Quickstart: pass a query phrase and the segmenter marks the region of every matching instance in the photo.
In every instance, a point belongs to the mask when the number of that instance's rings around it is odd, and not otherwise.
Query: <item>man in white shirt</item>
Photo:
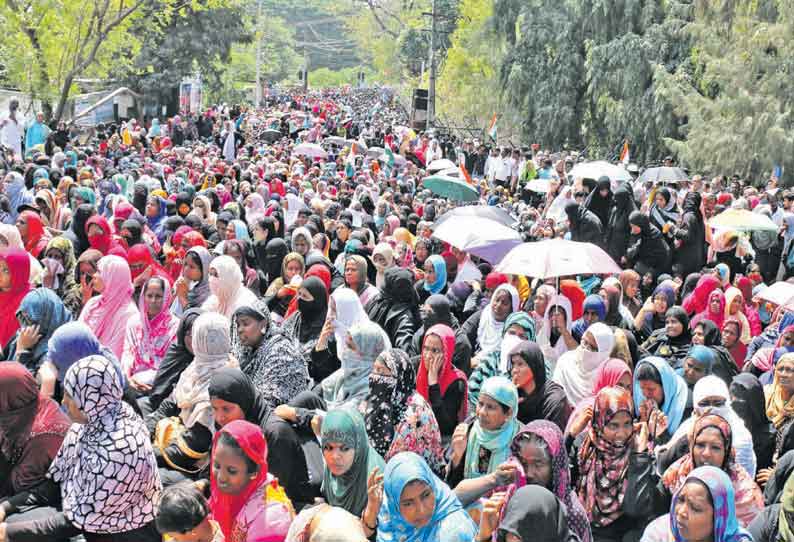
[[[501,151],[501,156],[496,159],[494,173],[494,185],[503,187],[504,188],[509,188],[511,177],[513,166],[513,161],[509,154],[510,152],[508,148],[503,147]]]
[[[0,119],[0,144],[12,149],[16,156],[22,156],[22,130],[21,119],[18,112],[19,107],[19,103],[16,99],[12,99],[9,104],[9,112]]]

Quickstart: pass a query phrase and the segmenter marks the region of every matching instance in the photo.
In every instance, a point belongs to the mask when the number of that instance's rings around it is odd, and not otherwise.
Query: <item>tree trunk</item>
[[[63,115],[69,95],[69,91],[74,79],[74,74],[69,74],[64,80],[57,106],[53,118],[56,123],[60,121]]]

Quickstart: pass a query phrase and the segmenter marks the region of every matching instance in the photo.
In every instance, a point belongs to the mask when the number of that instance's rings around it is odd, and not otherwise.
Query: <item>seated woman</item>
[[[335,541],[354,542],[367,542],[361,519],[340,508],[330,506],[326,504],[321,504],[302,510],[292,523],[285,542],[331,542]]]
[[[75,286],[75,270],[77,263],[72,244],[69,240],[62,236],[52,238],[47,246],[44,262],[48,260],[53,268],[51,271],[49,266],[48,271],[42,277],[42,285],[53,290],[59,298],[65,299],[67,295]]]
[[[465,374],[452,363],[455,345],[455,333],[450,327],[443,324],[435,324],[425,334],[416,381],[416,390],[431,406],[443,437],[450,437],[457,426],[466,419],[467,407],[467,383]]]
[[[599,366],[596,376],[591,397],[584,399],[578,403],[569,417],[567,427],[564,428],[564,433],[569,434],[573,437],[577,437],[580,431],[585,429],[591,416],[595,398],[601,390],[607,387],[616,387],[623,388],[631,394],[632,390],[632,372],[628,365],[620,359],[610,358]],[[578,428],[578,432],[573,431],[574,425]]]
[[[745,365],[748,348],[746,344],[741,341],[747,327],[747,323],[733,316],[724,320],[721,330],[721,338],[723,346],[728,350],[731,355],[738,370]]]
[[[475,359],[482,357],[498,349],[501,343],[505,322],[508,316],[518,310],[519,304],[519,295],[516,289],[508,284],[501,284],[494,292],[488,305],[471,315],[462,326],[470,341],[476,354]],[[477,363],[473,361],[472,365],[476,367]]]
[[[158,370],[169,348],[176,338],[179,321],[169,310],[171,299],[170,288],[166,280],[160,277],[154,277],[145,282],[138,305],[138,312],[127,324],[127,329],[121,362],[131,386],[139,393],[145,395],[151,388]]]
[[[21,302],[16,312],[16,317],[21,327],[3,350],[3,359],[10,360],[15,360],[24,365],[35,376],[47,357],[48,351],[48,341],[56,330],[61,326],[72,320],[72,314],[67,310],[62,301],[52,290],[45,288],[37,288],[27,293]]]
[[[794,353],[781,356],[774,369],[774,379],[772,384],[765,387],[766,405],[766,413],[769,419],[774,425],[777,432],[772,462],[776,464],[779,457],[792,448],[790,432],[794,421]]]
[[[549,542],[574,542],[583,540],[570,525],[570,510],[563,505],[562,501],[546,488],[535,485],[531,485],[520,488],[505,504],[505,496],[494,496],[485,504],[476,540],[491,540],[495,533],[497,542],[526,542],[530,541]]]
[[[714,354],[714,362],[712,368],[712,373],[719,377],[729,385],[732,380],[738,373],[738,369],[734,360],[730,353],[723,345],[719,328],[709,320],[704,320],[693,326],[692,337],[692,345],[700,345],[709,348]]]
[[[740,526],[737,519],[734,501],[734,492],[730,479],[721,469],[711,466],[704,466],[692,470],[673,498],[670,513],[656,519],[645,530],[640,542],[671,542],[669,541],[693,542],[701,540],[710,540],[714,542],[763,542],[763,539],[756,538]]]
[[[292,504],[276,478],[268,472],[268,447],[260,427],[244,420],[236,420],[228,423],[215,434],[212,451],[212,466],[210,475],[211,495],[209,502],[210,511],[227,541],[252,542],[284,540],[294,516]]]
[[[181,274],[174,284],[174,301],[172,307],[174,314],[180,315],[189,309],[201,307],[210,295],[209,278],[209,270],[212,257],[207,249],[201,245],[189,249],[186,254]]]
[[[338,365],[333,364],[329,366],[321,363],[315,363],[315,360],[319,361],[323,358],[314,355],[319,338],[327,318],[329,301],[328,288],[321,278],[307,275],[317,268],[326,271],[323,266],[314,266],[308,273],[297,292],[297,309],[282,323],[282,328],[287,336],[296,338],[300,348],[300,353],[308,371],[308,375],[316,382],[321,381],[337,369]]]
[[[42,482],[68,431],[71,423],[55,401],[40,394],[35,379],[25,367],[16,362],[2,362],[0,366],[0,456],[0,501],[6,498],[30,489]]]
[[[230,365],[231,342],[229,333],[230,325],[228,319],[217,313],[210,312],[200,315],[196,320],[192,332],[193,361],[182,373],[171,394],[146,420],[149,432],[153,437],[160,466],[168,471],[167,483],[201,474],[208,467],[213,425],[212,410],[208,388],[212,375],[222,368]]]
[[[91,298],[84,306],[79,318],[79,322],[84,322],[93,332],[101,344],[109,348],[118,360],[122,357],[125,339],[127,322],[138,314],[138,309],[132,300],[133,288],[129,266],[122,257],[112,256],[105,256],[98,261],[97,271],[92,280],[93,289],[101,295]]]
[[[232,353],[239,363],[241,369],[251,380],[269,408],[287,403],[307,388],[309,380],[307,368],[293,339],[285,334],[280,327],[271,321],[271,314],[266,302],[257,298],[253,303],[242,305],[234,311],[232,321]]]
[[[593,324],[597,322],[604,322],[607,314],[607,301],[599,295],[595,294],[590,294],[585,300],[582,307],[583,315],[578,319],[574,321],[571,332],[575,340],[580,341],[585,331]]]
[[[445,295],[435,294],[429,296],[419,309],[422,322],[415,333],[408,354],[414,358],[421,354],[422,345],[427,331],[436,324],[444,324],[452,328],[455,333],[455,352],[453,356],[453,365],[467,374],[471,373],[471,364],[472,349],[467,337],[461,330],[460,323],[452,311],[451,301]],[[414,359],[413,363],[417,365],[418,361]]]
[[[297,292],[297,286],[293,285],[293,280],[297,280],[296,277],[302,277],[305,272],[304,257],[295,252],[290,252],[282,259],[280,276],[276,276],[272,277],[264,297],[270,310],[277,316],[279,323],[285,317],[290,303]]]
[[[774,346],[766,347],[758,349],[744,366],[743,370],[749,372],[759,377],[763,374],[772,370],[780,357],[785,353],[794,352],[794,325],[786,327],[780,334]]]
[[[419,325],[420,319],[417,296],[413,287],[414,277],[410,270],[394,267],[385,272],[385,282],[380,294],[365,307],[370,320],[379,325],[384,329],[395,348],[406,350],[410,347],[414,334]]]
[[[664,357],[675,370],[681,367],[691,344],[691,338],[689,326],[689,319],[684,309],[678,306],[673,306],[667,310],[665,317],[665,326],[654,331],[640,347],[649,355]]]
[[[96,273],[99,260],[103,257],[101,253],[94,249],[88,249],[81,254],[78,258],[75,270],[75,279],[73,287],[64,297],[64,303],[74,316],[79,316],[83,308],[91,298],[98,294],[93,287],[93,277]]]
[[[442,256],[435,254],[428,257],[423,264],[424,278],[416,283],[415,288],[419,298],[420,303],[424,303],[430,296],[438,294],[445,295],[447,288],[447,273],[446,264]]]
[[[30,262],[29,255],[24,250],[13,248],[0,249],[0,303],[4,309],[0,317],[0,348],[4,348],[16,333],[20,326],[16,313],[22,301],[31,288],[30,279]]]
[[[530,341],[521,341],[507,352],[511,365],[511,378],[518,391],[519,401],[517,418],[523,425],[536,420],[547,420],[553,422],[562,430],[567,424],[572,408],[566,397],[564,389],[557,383],[547,378],[543,355],[538,345]]]
[[[268,418],[270,411],[263,398],[257,391],[251,379],[238,368],[234,367],[224,367],[214,372],[210,379],[208,390],[215,428],[220,429],[235,420],[244,420],[264,428]]]
[[[257,299],[256,295],[243,285],[243,276],[237,263],[229,256],[218,256],[212,260],[209,266],[209,287],[211,294],[201,306],[204,310],[217,312],[230,319],[238,308],[245,306],[251,306]]]
[[[195,485],[190,483],[180,483],[165,489],[159,503],[156,521],[157,528],[166,541],[183,542],[194,542],[198,540],[206,542],[225,542],[225,538],[217,522],[211,519],[209,505],[205,497]]]
[[[405,451],[411,451],[421,455],[435,473],[441,473],[445,464],[440,431],[430,404],[415,389],[415,380],[414,371],[407,354],[400,349],[391,349],[380,354],[376,359],[369,377],[369,392],[366,409],[364,414],[368,436],[373,447],[386,461],[398,453]]]
[[[451,487],[455,487],[461,480],[481,477],[492,472],[510,456],[509,446],[521,425],[516,418],[518,407],[518,396],[515,386],[506,378],[497,376],[486,380],[481,391],[477,409],[477,416],[473,423],[462,423],[455,429],[451,444],[451,456],[446,478]]]
[[[572,323],[572,306],[568,298],[562,295],[555,295],[549,299],[544,315],[542,324],[537,334],[537,341],[546,359],[547,374],[553,374],[558,359],[565,353],[576,348],[579,344],[573,337],[571,333]]]
[[[18,540],[49,542],[83,534],[88,539],[107,537],[117,541],[160,541],[153,524],[161,486],[154,454],[143,422],[121,399],[123,391],[119,374],[103,356],[90,356],[79,361],[69,369],[64,380],[64,405],[73,423],[48,473],[48,480],[33,491],[18,494],[2,504],[8,523],[0,524],[0,539],[12,542]],[[52,505],[58,501],[60,494],[60,511],[43,519],[15,522],[13,516],[25,504]]]
[[[479,363],[468,378],[468,397],[469,411],[475,411],[481,386],[484,381],[493,376],[504,376],[510,378],[511,368],[511,360],[507,352],[521,340],[535,341],[535,323],[531,316],[523,311],[517,311],[508,316],[502,329],[502,337],[499,347],[490,353],[480,357]]]
[[[371,479],[384,471],[385,463],[382,458],[369,443],[364,419],[358,411],[353,408],[347,407],[329,411],[322,421],[320,438],[325,466],[322,478],[322,495],[328,504],[340,507],[357,516],[361,516],[368,504],[368,494]],[[370,515],[377,514],[378,505],[368,511]],[[372,520],[367,524],[372,526],[376,523]]]
[[[223,254],[232,257],[240,267],[243,278],[243,282],[245,286],[254,292],[259,292],[260,288],[258,275],[255,268],[249,266],[248,261],[250,249],[249,241],[242,239],[227,239],[223,245]]]
[[[693,390],[698,381],[706,376],[711,375],[714,362],[714,354],[709,348],[699,345],[695,345],[690,347],[681,367],[677,368],[675,373],[683,378],[687,385],[688,389],[688,396],[687,407],[691,409],[693,405],[692,396]]]
[[[446,484],[436,476],[422,458],[411,452],[401,452],[390,460],[382,477],[374,477],[370,484],[375,495],[368,500],[362,519],[366,534],[371,536],[377,533],[377,542],[389,542],[395,540],[412,540],[418,542],[466,542],[474,540],[477,533],[476,525],[463,508],[459,500]],[[381,484],[383,488],[375,488]]]
[[[663,433],[654,435],[656,444],[664,443],[675,433],[682,421],[688,418],[691,412],[687,407],[688,389],[685,381],[675,373],[668,363],[664,359],[657,357],[649,357],[640,361],[635,369],[633,384],[633,395],[635,412],[641,421],[648,421],[653,411],[658,410],[666,417],[667,427]]]
[[[672,287],[666,283],[662,283],[653,291],[652,296],[648,298],[635,316],[635,327],[638,341],[644,341],[650,337],[654,331],[665,328],[667,311],[672,308],[675,302],[675,293]]]
[[[556,382],[562,387],[570,404],[576,405],[582,400],[590,396],[593,388],[598,367],[610,358],[615,342],[614,334],[611,328],[604,323],[598,322],[589,327],[583,334],[579,347],[562,355],[557,362],[552,378]]]
[[[776,437],[776,431],[766,414],[766,404],[763,387],[754,375],[747,373],[743,373],[736,376],[730,384],[730,407],[743,422],[750,435],[758,472],[771,467]],[[752,471],[747,470],[752,476]]]
[[[690,322],[690,327],[694,329],[694,326],[703,321],[708,320],[715,324],[719,330],[724,320],[725,306],[725,296],[721,289],[717,289],[708,294],[708,302],[705,309],[694,316]]]
[[[728,287],[725,292],[725,319],[726,321],[732,318],[740,321],[741,325],[741,334],[739,339],[742,344],[746,346],[749,344],[752,338],[752,332],[749,320],[744,312],[745,302],[741,290],[735,287]]]

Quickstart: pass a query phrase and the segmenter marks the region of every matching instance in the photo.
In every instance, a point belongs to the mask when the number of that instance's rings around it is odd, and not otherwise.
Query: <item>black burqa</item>
[[[507,532],[517,536],[523,541],[542,542],[571,542],[578,541],[578,537],[569,529],[566,508],[551,491],[539,485],[526,485],[515,492],[508,502],[503,516],[498,528],[497,537],[498,542],[505,542]]]
[[[610,212],[606,229],[606,241],[607,251],[614,261],[619,262],[626,253],[631,234],[629,220],[631,213],[637,210],[631,191],[627,184],[622,184],[615,191],[613,198],[614,204]]]
[[[170,346],[157,371],[148,400],[151,411],[155,411],[160,405],[171,393],[183,371],[193,361],[194,355],[186,348],[185,339],[188,333],[192,328],[198,316],[205,311],[200,308],[191,308],[183,313],[177,331],[177,342]]]
[[[696,324],[695,329],[701,327],[704,338],[703,345],[710,348],[715,353],[715,359],[712,368],[712,374],[719,377],[730,386],[734,377],[739,373],[735,362],[729,351],[722,345],[721,338],[721,333],[714,322],[708,319],[704,319]]]
[[[757,471],[771,466],[775,444],[776,430],[766,415],[766,401],[763,387],[758,378],[750,373],[739,373],[730,384],[731,407],[744,422],[753,437],[753,446],[757,462]]]
[[[75,258],[79,258],[82,253],[90,247],[85,227],[86,223],[96,212],[94,206],[90,204],[80,204],[77,208],[73,216],[69,229],[63,233],[63,237],[71,241],[75,254]]]
[[[269,410],[264,400],[249,377],[238,368],[225,367],[212,374],[208,390],[210,398],[217,398],[238,405],[243,412],[247,421],[264,428],[269,415]]]
[[[608,177],[604,176],[598,179],[597,184],[594,190],[588,194],[584,204],[585,208],[596,215],[599,219],[602,225],[607,224],[610,216],[610,212],[613,204],[613,194],[611,188],[611,182]],[[606,195],[601,194],[606,190]]]

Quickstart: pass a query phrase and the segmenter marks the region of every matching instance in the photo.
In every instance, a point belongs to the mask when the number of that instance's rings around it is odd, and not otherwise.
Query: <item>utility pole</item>
[[[255,97],[254,99],[256,108],[261,107],[262,97],[261,70],[261,47],[262,35],[261,31],[262,11],[262,4],[263,0],[257,0],[256,37],[256,68]]]
[[[427,117],[427,122],[426,129],[429,130],[433,127],[435,114],[435,99],[436,95],[435,91],[436,75],[435,50],[436,26],[436,0],[432,0],[431,15],[431,20],[429,62],[429,77],[428,94]]]
[[[304,27],[303,32],[303,38],[304,44],[303,48],[304,58],[304,71],[303,90],[306,91],[308,90],[308,80],[309,60],[307,43],[306,36],[306,30]]]

